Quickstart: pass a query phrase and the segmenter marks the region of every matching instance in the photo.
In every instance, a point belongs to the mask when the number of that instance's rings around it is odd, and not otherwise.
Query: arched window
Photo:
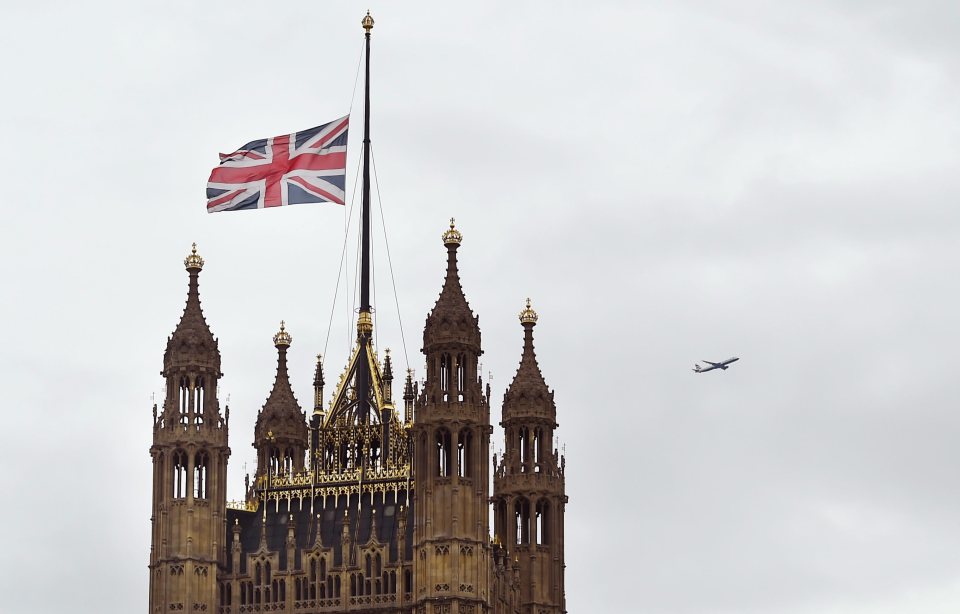
[[[195,457],[193,482],[194,490],[194,497],[198,499],[204,499],[208,498],[208,488],[207,479],[208,473],[209,457],[206,451],[198,451]]]
[[[271,474],[275,476],[278,475],[279,470],[280,466],[279,449],[275,447],[271,446],[268,448],[269,460],[269,470]]]
[[[442,400],[447,402],[450,398],[449,395],[451,391],[452,362],[449,354],[442,353],[440,357],[440,386],[442,394]]]
[[[326,471],[333,471],[335,466],[335,460],[336,456],[334,443],[332,441],[328,441],[326,445],[325,450],[323,469]]]
[[[203,424],[203,420],[205,396],[205,385],[203,376],[196,377],[194,396],[194,421],[198,426]]]
[[[187,377],[184,376],[180,378],[179,391],[179,421],[181,425],[188,425],[189,401],[189,383]]]
[[[540,472],[542,460],[543,430],[539,427],[535,427],[533,434],[533,450],[534,448],[533,458],[536,472]]]
[[[379,468],[380,462],[381,447],[380,440],[376,438],[372,438],[370,446],[370,466],[373,470]]]
[[[550,517],[549,511],[550,507],[548,501],[544,499],[537,502],[536,510],[536,535],[538,544],[545,545],[550,543],[550,527],[549,523]]]
[[[471,477],[473,453],[472,430],[464,428],[460,431],[458,437],[457,459],[458,473],[458,477]]]
[[[519,545],[530,543],[530,514],[529,503],[526,499],[521,497],[515,503],[514,510],[516,526],[516,539],[515,543]]]
[[[457,370],[457,384],[458,400],[462,402],[464,399],[464,395],[466,380],[466,357],[463,353],[457,355],[457,362],[456,366]]]
[[[182,450],[177,450],[171,455],[173,475],[173,497],[178,499],[187,497],[187,454]]]
[[[529,443],[529,432],[528,428],[524,426],[519,428],[519,451],[521,467],[521,471],[527,471],[527,465],[529,461],[529,453],[528,449]]]
[[[452,471],[451,462],[451,433],[447,430],[443,428],[437,430],[436,435],[437,463],[437,475],[443,477],[449,477]]]
[[[504,543],[508,542],[507,537],[508,528],[507,522],[508,518],[507,513],[507,504],[506,500],[501,500],[496,504],[495,527],[495,533]]]
[[[292,474],[293,470],[293,459],[292,450],[289,448],[285,448],[284,451],[283,468],[284,472],[288,475]]]
[[[404,570],[403,578],[403,588],[405,593],[412,593],[412,572],[409,568]]]

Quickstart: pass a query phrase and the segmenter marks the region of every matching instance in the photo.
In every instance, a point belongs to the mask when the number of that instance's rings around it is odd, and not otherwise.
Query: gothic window
[[[451,433],[447,430],[442,428],[437,430],[436,435],[437,465],[437,475],[443,477],[449,477],[451,474]]]
[[[374,469],[379,468],[380,462],[380,457],[381,449],[380,440],[376,438],[373,438],[370,445],[370,466]]]
[[[516,500],[514,508],[514,512],[516,525],[516,539],[515,543],[519,545],[530,543],[530,514],[529,503],[526,498],[521,497]]]
[[[205,397],[205,387],[204,378],[201,376],[196,379],[194,394],[194,399],[195,403],[194,410],[194,420],[197,425],[202,425],[203,421],[203,412]]]
[[[356,443],[354,447],[354,466],[359,468],[363,466],[364,458],[364,443],[362,435],[358,437]]]
[[[450,400],[451,387],[451,383],[453,372],[453,366],[451,357],[449,354],[443,353],[440,357],[440,386],[442,394],[442,400],[446,402]]]
[[[179,392],[179,421],[181,425],[186,425],[188,422],[189,398],[189,383],[187,377],[180,377]]]
[[[535,471],[539,473],[541,469],[542,457],[543,432],[542,428],[538,427],[534,429],[533,436],[533,444],[534,452],[533,457],[535,465]]]
[[[208,498],[208,486],[207,482],[209,458],[206,451],[198,451],[195,457],[193,481],[194,491],[194,497],[198,499],[204,499]]]
[[[457,457],[458,463],[458,477],[471,477],[473,455],[472,450],[473,446],[472,437],[472,431],[469,429],[464,429],[459,432],[458,441]]]
[[[273,476],[277,475],[280,467],[279,450],[278,448],[271,446],[268,448],[269,460],[269,465],[268,469]]]
[[[232,605],[232,586],[230,582],[220,582],[220,606],[228,606]]]
[[[326,445],[324,458],[324,462],[323,469],[326,471],[333,471],[334,469],[335,457],[336,459],[335,447],[332,441],[328,441]]]
[[[283,464],[283,468],[284,472],[288,475],[292,474],[293,470],[293,459],[292,450],[286,447],[284,450]]]
[[[182,450],[175,450],[171,456],[173,473],[173,498],[185,498],[187,495],[187,454]]]
[[[506,543],[507,523],[507,504],[506,500],[501,500],[496,504],[495,527],[495,534]]]
[[[462,402],[464,399],[464,393],[466,381],[466,357],[463,353],[457,355],[457,382],[458,400]]]
[[[240,604],[242,605],[253,604],[253,583],[249,581],[245,581],[240,583]]]
[[[524,426],[519,428],[519,451],[521,467],[521,471],[527,471],[527,465],[529,461],[529,453],[528,448],[530,436],[528,428]]]
[[[536,508],[536,536],[538,544],[545,545],[550,543],[550,523],[549,502],[545,499],[538,501]]]

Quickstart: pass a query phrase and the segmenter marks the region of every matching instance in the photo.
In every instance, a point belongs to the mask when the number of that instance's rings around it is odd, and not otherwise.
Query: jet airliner
[[[716,369],[720,369],[724,370],[728,369],[730,364],[739,360],[739,357],[732,357],[728,359],[720,362],[702,361],[709,365],[708,367],[701,367],[700,364],[695,364],[693,371],[697,373],[704,373]]]

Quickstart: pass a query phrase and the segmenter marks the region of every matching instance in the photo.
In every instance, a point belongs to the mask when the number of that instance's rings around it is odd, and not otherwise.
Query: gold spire
[[[185,268],[189,271],[194,269],[198,271],[202,269],[204,262],[203,258],[198,255],[197,250],[197,245],[194,241],[192,245],[192,252],[185,258],[184,262]]]
[[[461,244],[463,236],[462,233],[455,228],[455,219],[450,217],[450,226],[449,230],[445,231],[442,236],[445,245],[454,244]]]
[[[531,307],[531,299],[527,297],[526,302],[526,308],[520,312],[519,317],[522,324],[536,324],[538,319],[538,315]]]
[[[278,333],[274,335],[273,339],[274,345],[278,347],[283,346],[290,346],[292,342],[292,336],[285,331],[285,321],[281,321],[280,329]]]
[[[374,20],[370,15],[370,11],[368,10],[365,17],[362,20],[362,26],[368,34],[372,28],[374,24]]]

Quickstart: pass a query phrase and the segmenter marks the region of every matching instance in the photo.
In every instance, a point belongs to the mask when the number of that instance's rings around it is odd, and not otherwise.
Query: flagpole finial
[[[374,21],[370,14],[368,9],[366,15],[362,20],[362,26],[368,34],[374,25]]]

